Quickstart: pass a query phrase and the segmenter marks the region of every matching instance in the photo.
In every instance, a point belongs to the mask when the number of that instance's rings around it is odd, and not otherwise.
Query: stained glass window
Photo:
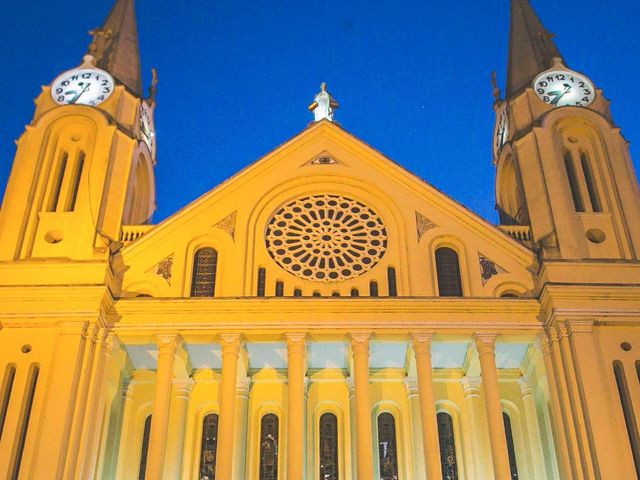
[[[398,480],[398,473],[397,450],[395,424],[395,418],[389,413],[383,413],[378,416],[378,436],[379,458],[380,480]]]
[[[319,450],[320,464],[320,480],[338,480],[338,444],[337,417],[331,413],[325,413],[320,418],[320,423],[319,427],[320,435]]]
[[[505,430],[508,453],[509,462],[511,475],[511,480],[516,480],[519,478],[518,475],[516,459],[515,449],[512,430],[510,416],[509,418],[508,414],[503,412],[503,418]]]
[[[204,417],[201,445],[200,468],[200,475],[199,480],[215,480],[216,452],[217,452],[218,414],[209,414]]]
[[[458,474],[453,426],[453,422],[451,416],[447,413],[441,412],[437,414],[437,419],[439,439],[442,473],[443,480],[458,480]]]
[[[459,261],[458,255],[456,251],[447,247],[441,247],[435,251],[438,286],[438,290],[441,297],[460,297],[463,295]]]
[[[139,474],[138,476],[139,480],[145,480],[146,469],[148,452],[150,433],[151,425],[151,420],[152,418],[150,414],[146,419],[145,422],[142,441],[141,455],[140,460]]]
[[[278,438],[279,420],[277,416],[273,414],[267,414],[262,417],[261,423],[260,446],[260,457],[259,480],[277,480],[278,472]]]
[[[211,248],[202,248],[197,251],[194,256],[194,262],[192,279],[191,294],[192,297],[214,297],[215,288],[217,261],[217,251]]]

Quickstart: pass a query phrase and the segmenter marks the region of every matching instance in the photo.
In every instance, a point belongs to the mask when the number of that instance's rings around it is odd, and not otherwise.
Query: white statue
[[[323,119],[326,119],[330,121],[334,121],[334,110],[339,107],[338,102],[334,100],[326,89],[326,83],[323,82],[320,87],[321,91],[315,96],[314,101],[308,108],[314,113],[314,121],[318,122]]]

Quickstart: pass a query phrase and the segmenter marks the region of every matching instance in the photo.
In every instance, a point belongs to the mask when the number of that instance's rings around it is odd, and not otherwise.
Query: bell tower
[[[73,260],[99,260],[108,258],[109,250],[118,240],[122,224],[140,224],[149,221],[155,207],[153,167],[155,163],[155,145],[153,127],[155,76],[150,99],[143,99],[137,31],[133,0],[117,0],[101,28],[90,32],[93,38],[81,65],[63,73],[42,91],[35,101],[36,106],[33,118],[17,142],[17,150],[3,202],[0,229],[0,261],[46,258],[65,258]]]
[[[496,166],[496,201],[501,224],[530,226],[532,240],[544,258],[568,260],[637,260],[640,256],[640,198],[636,176],[629,155],[628,145],[611,118],[609,102],[588,77],[570,69],[552,39],[527,0],[512,0],[506,94],[502,100],[496,88],[496,125],[494,143],[494,162]]]

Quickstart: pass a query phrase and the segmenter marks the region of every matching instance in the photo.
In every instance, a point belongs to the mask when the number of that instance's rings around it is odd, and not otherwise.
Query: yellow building
[[[34,118],[20,138],[0,217],[0,479],[350,480],[543,479],[612,480],[640,478],[640,440],[636,418],[640,402],[640,196],[626,141],[612,122],[608,101],[586,76],[570,71],[527,0],[513,0],[506,98],[496,88],[494,154],[499,225],[491,225],[333,123],[337,104],[323,86],[311,106],[315,121],[293,138],[156,226],[148,223],[154,208],[154,97],[143,99],[133,0],[117,0],[103,27],[97,31],[81,66],[61,75],[37,97]]]

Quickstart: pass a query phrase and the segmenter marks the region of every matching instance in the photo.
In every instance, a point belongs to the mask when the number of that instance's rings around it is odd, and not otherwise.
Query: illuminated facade
[[[60,76],[37,97],[34,119],[20,138],[0,217],[0,477],[9,479],[428,480],[467,479],[639,479],[640,441],[635,414],[640,412],[640,196],[626,142],[612,122],[607,99],[586,78],[570,70],[526,0],[512,0],[509,64],[505,99],[496,88],[494,155],[499,226],[491,225],[332,123],[337,103],[323,86],[310,107],[316,120],[301,133],[166,220],[150,226],[155,203],[154,82],[149,98],[143,98],[133,0],[117,0],[103,27],[96,31],[82,66]]]

